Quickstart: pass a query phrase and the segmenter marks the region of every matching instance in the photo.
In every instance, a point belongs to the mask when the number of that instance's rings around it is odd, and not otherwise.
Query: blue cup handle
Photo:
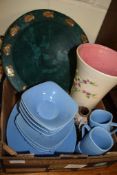
[[[89,131],[91,130],[91,128],[88,124],[84,124],[81,129],[81,137],[83,138],[85,134],[86,130]],[[78,142],[78,144],[76,146],[76,152],[78,153],[82,153],[81,149],[80,148],[80,142]]]
[[[86,130],[89,131],[91,130],[91,127],[87,124],[86,124],[82,126],[82,139],[84,137]]]
[[[111,134],[115,134],[117,132],[117,128],[115,129],[110,132]],[[111,126],[117,127],[117,123],[113,122],[112,121]]]
[[[113,126],[117,127],[117,123],[113,122],[112,121],[111,126]]]

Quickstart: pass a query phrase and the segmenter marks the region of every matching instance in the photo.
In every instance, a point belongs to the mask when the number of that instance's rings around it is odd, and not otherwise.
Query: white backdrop
[[[4,33],[10,24],[16,19],[23,14],[31,10],[38,9],[51,9],[56,10],[69,16],[75,20],[83,29],[88,37],[90,42],[94,42],[102,23],[108,8],[111,1],[112,0],[0,0],[0,34],[4,34]]]

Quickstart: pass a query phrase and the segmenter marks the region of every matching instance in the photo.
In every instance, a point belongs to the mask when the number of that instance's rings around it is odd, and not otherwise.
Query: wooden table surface
[[[12,173],[7,173],[9,174],[4,173],[0,173],[2,175],[14,175],[12,174],[17,175],[117,175],[117,163],[114,164],[108,167],[98,168],[93,169],[85,170],[80,169],[79,171],[65,172],[48,172],[32,173],[21,173],[20,170],[19,168],[19,173],[14,173],[16,174]]]

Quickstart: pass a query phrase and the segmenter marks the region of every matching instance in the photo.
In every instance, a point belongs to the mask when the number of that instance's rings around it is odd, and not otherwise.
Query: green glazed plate
[[[3,67],[5,71],[6,75],[13,86],[16,90],[20,92],[30,87],[42,82],[49,81],[53,81],[57,83],[64,89],[67,91],[69,91],[72,85],[73,80],[75,72],[76,64],[76,47],[82,43],[88,42],[87,36],[82,29],[74,20],[67,16],[56,11],[45,9],[35,10],[27,13],[17,19],[8,29],[5,34],[4,39],[2,46],[2,57]]]

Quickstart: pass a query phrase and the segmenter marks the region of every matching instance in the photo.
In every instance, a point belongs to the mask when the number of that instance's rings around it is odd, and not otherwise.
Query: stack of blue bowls
[[[56,153],[73,153],[75,149],[76,143],[76,131],[74,123],[74,118],[78,110],[78,106],[74,100],[58,85],[53,82],[49,81],[44,83],[37,85],[25,91],[22,95],[20,100],[14,107],[9,117],[7,128],[7,141],[9,146],[18,152],[29,152],[34,154],[43,155],[52,155]]]

